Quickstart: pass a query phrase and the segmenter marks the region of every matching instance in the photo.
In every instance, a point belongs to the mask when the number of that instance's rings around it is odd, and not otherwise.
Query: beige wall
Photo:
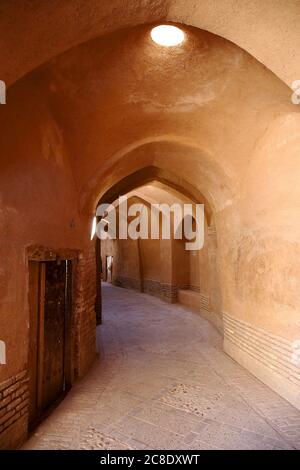
[[[190,289],[196,292],[200,292],[209,298],[212,294],[220,297],[217,284],[216,251],[208,236],[207,223],[205,219],[205,240],[204,247],[199,251],[186,250],[186,239],[178,240],[173,237],[173,226],[171,230],[171,240],[163,240],[160,233],[160,239],[154,240],[150,238],[151,215],[149,201],[137,196],[128,195],[128,211],[132,204],[145,204],[148,209],[148,215],[149,239],[127,240],[118,239],[114,240],[107,239],[101,242],[101,251],[103,270],[106,270],[106,256],[113,256],[113,282],[147,291],[148,282],[156,283],[156,287],[152,287],[151,294],[160,295],[161,291],[160,285],[166,284],[176,289]],[[136,193],[147,195],[151,194],[153,198],[152,202],[161,203],[168,203],[173,200],[172,190],[166,186],[162,189],[153,183],[145,186]],[[222,316],[221,308],[219,304],[216,313]],[[106,280],[106,274],[102,277]],[[213,304],[217,304],[217,300]]]
[[[85,254],[91,252],[90,226],[98,200],[124,177],[151,166],[159,170],[162,180],[189,193],[201,195],[214,219],[216,234],[208,234],[207,248],[199,256],[200,291],[210,296],[214,311],[227,315],[242,339],[234,344],[229,325],[225,332],[225,349],[249,368],[253,355],[265,365],[252,367],[252,371],[284,395],[284,389],[297,390],[286,397],[292,401],[300,387],[298,369],[291,365],[290,356],[292,342],[300,338],[299,309],[299,270],[300,130],[299,109],[291,103],[291,90],[263,65],[235,44],[206,31],[185,25],[186,40],[182,47],[167,51],[153,44],[149,35],[151,25],[138,23],[162,18],[165,5],[159,4],[155,14],[140,15],[140,9],[126,10],[125,29],[100,37],[98,26],[91,33],[95,39],[81,44],[90,34],[80,39],[76,35],[91,28],[73,28],[65,21],[62,30],[68,29],[70,36],[52,35],[56,40],[40,41],[43,21],[33,22],[37,29],[29,28],[24,10],[18,21],[25,21],[28,41],[21,40],[11,29],[11,14],[2,16],[3,78],[11,83],[39,64],[45,64],[8,88],[7,105],[0,107],[0,150],[1,158],[0,187],[0,219],[2,228],[0,250],[0,339],[6,341],[7,365],[0,367],[0,383],[26,367],[28,350],[28,278],[25,249],[31,245],[41,245],[54,249],[76,249]],[[266,30],[270,9],[248,11],[250,17],[259,19],[260,40],[256,42],[258,25],[255,20],[255,34],[249,34],[247,20],[230,37],[262,60],[287,81],[291,78],[292,66],[299,64],[290,46],[299,33],[298,22],[293,21],[294,1],[286,8],[278,1],[275,7],[270,6],[274,23]],[[146,257],[143,267],[146,278],[172,284],[175,277],[171,264],[173,246],[169,243],[162,244],[129,242],[123,248],[116,270],[135,277],[141,274],[137,256],[150,252],[163,270]],[[184,15],[180,2],[173,2],[169,17],[199,25],[198,7]],[[275,339],[284,346],[283,360],[273,365],[265,359],[274,356],[271,346]],[[198,284],[197,264],[192,256],[189,265],[193,280]],[[271,336],[265,352],[256,340],[262,330],[263,338]],[[227,37],[231,31],[223,32],[222,15],[216,31]],[[81,301],[83,309],[94,304],[90,297]],[[278,31],[277,19],[291,26]],[[58,11],[43,12],[44,20]],[[244,330],[253,332],[246,340]],[[279,40],[286,31],[286,42]]]
[[[240,1],[237,8],[236,0],[223,0],[217,3],[210,0],[158,0],[144,0],[143,9],[137,0],[113,0],[113,2],[103,3],[99,9],[99,0],[62,0],[53,7],[50,3],[37,1],[29,8],[20,9],[16,1],[2,0],[2,11],[0,27],[2,32],[0,50],[3,77],[10,85],[29,72],[57,55],[93,38],[133,25],[167,21],[191,25],[225,38],[251,54],[289,85],[294,80],[300,76],[299,63],[295,58],[298,52],[297,48],[300,41],[298,24],[300,15],[300,8],[297,0],[263,0],[246,0]],[[10,27],[13,18],[15,29]],[[26,43],[22,40],[26,35]]]
[[[106,256],[114,256],[113,280],[117,283],[124,279],[136,281],[134,285],[140,289],[147,288],[147,281],[156,281],[162,284],[172,284],[172,246],[170,240],[161,240],[144,239],[132,240],[129,238],[126,240],[103,240],[101,243],[101,252],[103,267],[105,266],[105,262]],[[128,210],[132,204],[143,203],[149,205],[147,202],[135,196],[128,199]],[[150,209],[148,212],[148,221],[150,229]],[[129,218],[128,223],[131,223]]]

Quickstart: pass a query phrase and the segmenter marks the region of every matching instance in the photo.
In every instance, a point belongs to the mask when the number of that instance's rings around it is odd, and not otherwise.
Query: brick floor
[[[101,355],[88,375],[74,387],[66,398],[40,426],[23,447],[27,449],[283,449],[300,448],[300,412],[241,367],[222,352],[222,340],[216,330],[204,319],[180,305],[168,304],[153,297],[104,284],[103,291],[103,325],[98,328],[97,336]]]

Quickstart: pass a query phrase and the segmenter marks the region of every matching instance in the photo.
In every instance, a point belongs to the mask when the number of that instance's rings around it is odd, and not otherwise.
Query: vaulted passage
[[[38,433],[27,446],[105,447],[116,446],[245,448],[299,446],[300,438],[300,264],[300,96],[299,81],[300,3],[296,1],[126,0],[66,0],[41,2],[25,0],[21,9],[16,1],[1,0],[0,25],[0,449],[19,449],[34,432]],[[163,224],[152,234],[152,208],[164,204],[160,221],[174,204],[177,208],[169,227],[171,235],[164,237]],[[124,222],[135,234],[102,239],[98,230],[106,223],[105,235],[113,229],[113,213],[119,216],[115,229],[122,232]],[[190,236],[199,221],[195,205],[202,207],[202,243],[190,250]],[[182,220],[191,228],[180,237]],[[124,217],[122,201],[127,196],[128,210]],[[172,32],[171,36],[157,36],[157,31]],[[193,205],[189,214],[183,208]],[[136,207],[142,207],[137,218]]]
[[[101,345],[101,360],[97,361],[90,372],[72,391],[25,445],[24,449],[189,449],[290,449],[299,446],[300,412],[287,403],[235,362],[222,351],[222,338],[210,323],[184,307],[171,305],[153,297],[105,284],[103,288],[103,325],[98,330],[98,340]]]

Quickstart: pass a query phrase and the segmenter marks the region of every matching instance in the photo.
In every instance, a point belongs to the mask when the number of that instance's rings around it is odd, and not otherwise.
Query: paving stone
[[[300,448],[300,412],[240,366],[222,351],[222,339],[210,323],[198,315],[179,305],[169,304],[148,295],[111,286],[106,284],[103,289],[103,325],[98,327],[97,338],[102,354],[85,378],[74,387],[63,401],[39,427],[23,447],[27,449],[191,449],[195,450],[214,449],[272,449],[276,450]]]

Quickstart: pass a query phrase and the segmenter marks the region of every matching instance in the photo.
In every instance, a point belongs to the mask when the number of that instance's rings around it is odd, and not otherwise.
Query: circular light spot
[[[172,25],[160,25],[155,27],[151,31],[151,37],[154,42],[160,45],[168,47],[173,46],[179,45],[184,41],[185,35],[183,31],[177,27]]]

